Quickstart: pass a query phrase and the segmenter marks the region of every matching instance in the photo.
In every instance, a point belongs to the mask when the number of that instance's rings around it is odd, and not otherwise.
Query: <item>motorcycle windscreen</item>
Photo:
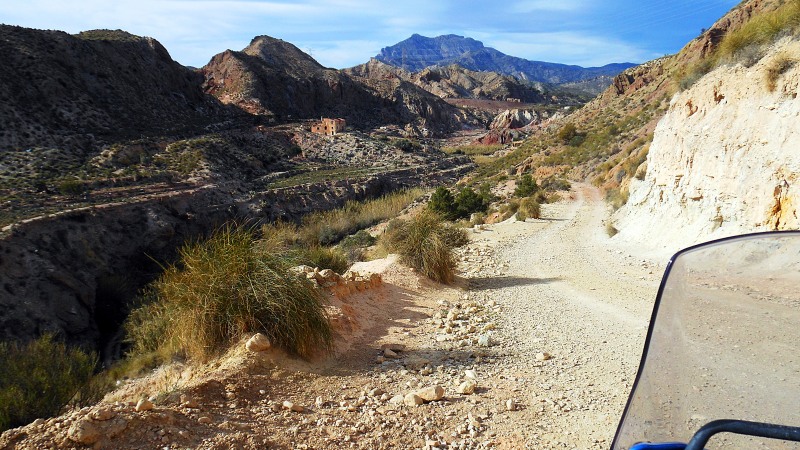
[[[800,232],[782,232],[750,235],[717,241],[683,250],[671,259],[659,290],[638,375],[612,446],[613,449],[629,449],[633,444],[643,442],[688,442],[696,430],[709,421],[717,419],[735,419],[794,426],[800,426],[800,264]],[[707,449],[800,449],[800,444],[724,433],[713,437]]]

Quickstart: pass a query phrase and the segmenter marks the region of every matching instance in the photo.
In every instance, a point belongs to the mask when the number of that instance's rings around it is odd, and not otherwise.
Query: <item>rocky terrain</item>
[[[239,117],[201,90],[202,77],[172,60],[165,48],[154,39],[136,36],[122,31],[95,31],[72,35],[58,31],[35,30],[0,24],[0,56],[4,61],[0,73],[4,81],[0,87],[0,121],[4,124],[0,132],[0,147],[3,153],[39,147],[58,147],[70,152],[87,153],[97,146],[118,140],[165,134],[198,133],[213,123]]]
[[[615,75],[627,68],[635,65],[630,63],[616,63],[600,67],[586,68],[561,64],[527,60],[503,54],[495,49],[484,46],[482,42],[466,37],[454,35],[445,35],[431,38],[416,34],[397,44],[382,49],[375,59],[415,73],[431,66],[447,66],[455,64],[473,71],[494,72],[536,82],[558,84],[586,80],[605,75]]]
[[[371,80],[367,82],[342,71],[324,68],[312,58],[287,42],[267,36],[255,37],[248,47],[239,52],[229,50],[215,56],[201,70],[205,78],[204,90],[226,104],[233,104],[255,115],[281,121],[322,117],[344,117],[350,124],[364,128],[388,124],[415,124],[440,133],[450,131],[471,120],[467,115],[426,91],[411,84],[390,80]]]
[[[126,193],[124,200],[85,206],[78,205],[51,215],[38,216],[4,227],[0,242],[0,334],[2,338],[24,340],[46,331],[57,332],[71,343],[100,349],[115,332],[126,315],[129,302],[139,287],[157,275],[161,269],[159,265],[173,260],[180,245],[190,239],[207,234],[228,221],[252,221],[295,220],[310,212],[342,206],[347,201],[373,198],[399,189],[417,186],[432,186],[458,179],[473,165],[465,158],[436,159],[428,157],[423,164],[385,168],[369,173],[353,173],[350,178],[337,179],[328,174],[328,181],[286,183],[285,187],[250,190],[254,185],[228,178],[184,186],[168,185],[163,192]]]
[[[469,70],[454,64],[443,67],[429,67],[416,72],[410,72],[404,69],[390,65],[373,58],[367,63],[344,70],[346,73],[364,78],[377,79],[386,79],[397,78],[413,83],[428,92],[445,99],[479,99],[505,101],[509,99],[525,104],[568,106],[582,105],[589,98],[557,89],[543,83],[527,81],[494,72]]]
[[[185,448],[463,448],[608,448],[635,372],[663,261],[652,263],[607,238],[601,222],[608,212],[596,189],[580,185],[574,199],[545,206],[544,220],[502,223],[475,230],[471,243],[460,252],[460,286],[450,288],[434,285],[389,258],[353,267],[362,274],[379,273],[381,282],[366,290],[332,294],[332,310],[337,318],[337,355],[308,362],[289,358],[274,349],[262,351],[243,342],[222,359],[201,367],[177,364],[160,369],[143,379],[126,382],[102,404],[5,432],[0,438],[0,448],[133,448],[150,447]]]

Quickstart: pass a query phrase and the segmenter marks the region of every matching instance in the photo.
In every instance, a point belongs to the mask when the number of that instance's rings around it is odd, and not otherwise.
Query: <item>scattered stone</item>
[[[512,399],[510,399],[505,402],[505,409],[508,411],[514,411],[516,408],[516,404],[514,400]]]
[[[421,397],[414,393],[408,393],[403,399],[403,403],[408,406],[417,406],[421,405],[425,402],[424,401]]]
[[[295,412],[303,412],[304,409],[303,406],[295,404],[292,402],[287,400],[282,403],[283,408]]]
[[[470,395],[474,393],[477,386],[477,383],[473,379],[469,379],[460,384],[458,388],[458,393],[465,395]]]
[[[486,334],[479,336],[477,341],[477,345],[481,347],[489,347],[493,345],[494,343],[490,335]]]
[[[389,348],[387,348],[383,350],[383,355],[387,358],[395,359],[398,358],[398,354]]]
[[[109,407],[106,407],[93,411],[90,415],[91,418],[98,421],[105,421],[114,418],[118,413]]]
[[[245,345],[246,349],[252,352],[260,352],[265,351],[270,349],[272,345],[267,337],[261,333],[257,333],[250,338]]]
[[[424,388],[417,391],[414,393],[426,402],[437,401],[443,398],[445,393],[444,388],[438,385],[428,387]]]
[[[387,343],[389,344],[384,344],[381,346],[381,350],[385,350],[388,349],[393,351],[394,352],[401,352],[406,350],[406,346],[404,344],[394,343]]]
[[[476,371],[472,369],[468,369],[464,371],[465,377],[475,380],[477,380],[478,376]]]
[[[374,397],[379,397],[381,396],[386,392],[380,388],[373,388],[368,392],[369,396]]]
[[[546,352],[539,352],[541,353],[537,353],[536,356],[535,356],[538,361],[546,361],[552,359],[552,355]]]
[[[138,412],[150,411],[154,408],[154,404],[149,400],[147,399],[141,399],[136,405],[135,410]]]
[[[99,441],[101,436],[101,432],[97,425],[88,418],[85,418],[74,423],[69,429],[66,436],[73,441],[85,445],[92,445]]]
[[[198,423],[201,424],[209,424],[213,421],[212,420],[210,417],[206,416],[201,416],[200,418],[199,416]]]
[[[399,394],[398,394],[389,399],[389,403],[397,405],[404,403],[404,396]]]
[[[199,404],[196,399],[193,398],[183,393],[180,397],[181,405],[186,408],[195,409],[199,408]]]

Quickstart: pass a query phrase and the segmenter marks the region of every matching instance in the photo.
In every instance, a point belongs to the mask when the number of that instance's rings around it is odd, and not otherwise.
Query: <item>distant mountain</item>
[[[415,34],[409,38],[395,45],[383,49],[374,59],[414,72],[433,66],[447,66],[455,64],[473,71],[488,71],[517,77],[524,80],[554,84],[577,82],[605,76],[613,76],[637,64],[627,63],[616,63],[598,67],[585,68],[580,66],[528,60],[507,55],[495,49],[486,46],[481,42],[470,38],[454,35],[446,35],[430,38]]]
[[[309,119],[325,116],[342,117],[355,126],[367,127],[392,123],[403,125],[411,123],[436,131],[447,131],[460,128],[461,121],[468,120],[461,111],[419,87],[401,80],[371,80],[348,74],[344,71],[326,68],[290,43],[267,36],[258,36],[242,51],[226,51],[215,56],[201,70],[205,78],[204,90],[226,104],[232,104],[253,114],[282,120]]]
[[[554,90],[551,86],[538,82],[527,81],[494,72],[473,71],[454,64],[446,67],[429,67],[414,73],[379,61],[373,58],[367,63],[342,71],[353,76],[378,80],[397,78],[409,82],[441,98],[454,99],[505,100],[509,98],[517,99],[524,103],[567,105],[581,105],[587,100],[586,96],[574,95],[563,89]],[[610,78],[606,81],[606,86],[612,82]],[[576,86],[575,91],[581,90]]]

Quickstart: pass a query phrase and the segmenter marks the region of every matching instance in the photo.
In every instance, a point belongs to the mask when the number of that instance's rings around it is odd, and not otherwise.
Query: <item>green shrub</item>
[[[577,135],[577,128],[574,123],[569,122],[562,127],[557,133],[557,137],[561,142],[565,144],[569,144],[572,139]]]
[[[348,270],[350,266],[347,256],[339,250],[335,248],[319,246],[304,248],[299,250],[298,262],[312,267],[316,267],[320,269],[330,269],[337,273],[342,274]]]
[[[184,354],[191,358],[206,359],[218,353],[249,333],[262,332],[275,344],[302,356],[309,356],[320,351],[329,351],[331,347],[331,327],[324,310],[322,294],[306,279],[291,274],[289,269],[298,263],[294,255],[272,239],[256,241],[251,231],[229,226],[219,230],[206,241],[187,244],[180,251],[180,263],[168,268],[148,289],[147,302],[132,311],[126,323],[126,328],[135,353],[158,352],[172,354]]]
[[[86,188],[85,184],[79,180],[64,180],[58,184],[57,188],[59,192],[63,195],[68,196],[78,196],[85,192]]]
[[[439,186],[431,196],[428,205],[429,208],[443,217],[451,220],[455,218],[456,212],[455,199],[451,192],[445,186]]]
[[[608,190],[606,193],[606,201],[611,204],[614,210],[616,210],[626,204],[630,193],[626,190],[622,190],[618,188]]]
[[[534,197],[528,197],[521,200],[517,212],[516,212],[518,220],[523,221],[528,218],[541,219],[541,209],[540,204]]]
[[[554,176],[549,177],[544,179],[541,184],[541,188],[545,190],[552,191],[567,191],[571,189],[571,185],[566,179]]]
[[[772,43],[784,33],[795,33],[800,25],[800,1],[792,0],[773,11],[758,15],[752,18],[740,28],[726,34],[719,46],[718,57],[725,59],[737,59],[743,50],[751,46],[757,46],[762,47]]]
[[[468,218],[473,212],[485,212],[488,205],[484,203],[484,199],[472,189],[468,187],[463,187],[456,196],[454,201],[455,205],[455,213],[456,219],[461,218]]]
[[[54,341],[53,335],[46,335],[25,345],[13,343],[0,343],[0,431],[26,424],[38,418],[44,418],[57,415],[90,380],[97,361],[96,356],[74,348],[68,348],[62,343]]]
[[[407,139],[398,139],[394,141],[394,146],[400,150],[407,153],[422,149],[422,145],[418,142]]]
[[[514,193],[515,197],[527,197],[539,190],[539,188],[532,176],[529,174],[524,174],[518,181]]]
[[[435,281],[443,283],[449,283],[453,281],[456,264],[455,258],[452,252],[452,237],[447,234],[451,232],[444,224],[443,218],[429,209],[425,209],[410,220],[395,220],[390,223],[384,236],[387,241],[387,247],[401,256],[403,262],[414,268],[424,275]]]
[[[345,238],[341,241],[340,246],[345,249],[358,248],[358,247],[363,248],[368,247],[374,245],[377,239],[373,236],[366,230],[361,230],[356,233]]]

